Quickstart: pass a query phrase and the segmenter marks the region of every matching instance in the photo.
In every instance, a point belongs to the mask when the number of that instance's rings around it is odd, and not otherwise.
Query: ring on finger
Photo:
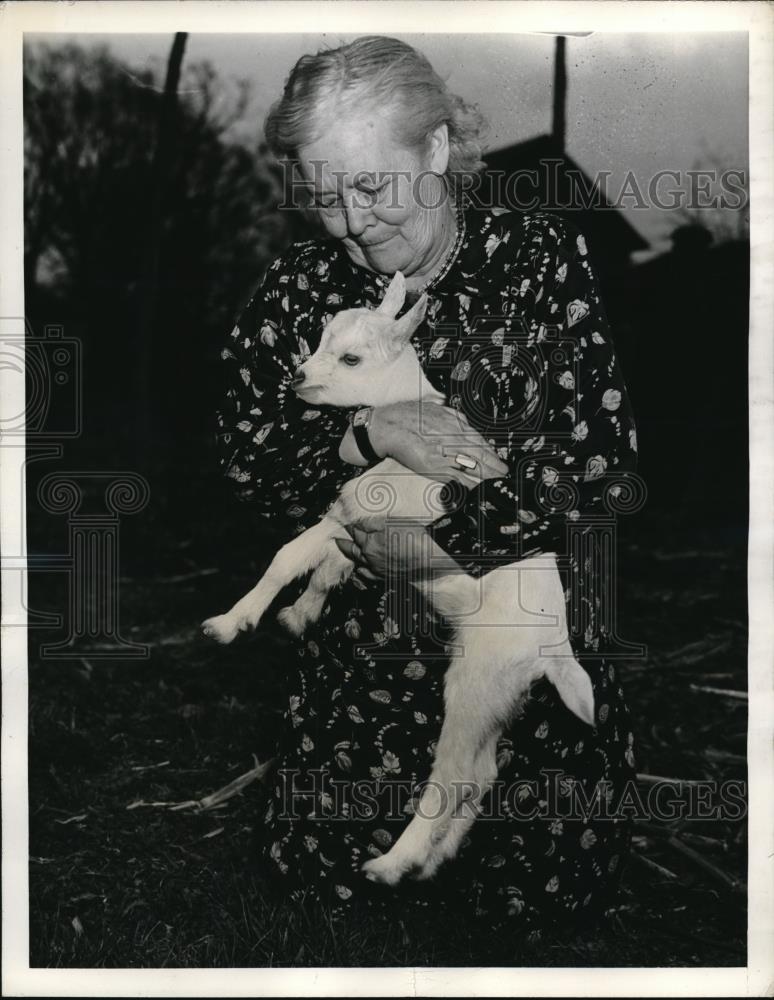
[[[459,453],[455,456],[454,460],[459,468],[472,470],[477,467],[478,463],[475,459],[463,453]]]

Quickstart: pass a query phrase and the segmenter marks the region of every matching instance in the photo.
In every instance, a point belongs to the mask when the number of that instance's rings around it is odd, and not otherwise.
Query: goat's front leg
[[[345,556],[334,542],[329,542],[323,559],[314,571],[306,589],[293,605],[282,609],[278,614],[278,619],[292,635],[301,636],[308,626],[319,619],[330,591],[338,584],[348,579],[354,569],[354,563]],[[343,528],[338,536],[343,537]]]
[[[226,613],[206,620],[201,626],[204,634],[223,644],[231,643],[240,632],[254,629],[273,600],[284,587],[318,565],[327,553],[330,540],[336,534],[341,535],[342,529],[339,523],[327,517],[281,548],[260,581]]]

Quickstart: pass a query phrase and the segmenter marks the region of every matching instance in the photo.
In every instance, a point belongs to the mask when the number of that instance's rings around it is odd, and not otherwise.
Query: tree
[[[702,156],[695,161],[684,182],[684,186],[688,194],[687,203],[674,210],[671,215],[671,222],[678,229],[701,228],[711,235],[711,242],[717,245],[737,241],[749,241],[749,203],[748,170],[730,166],[733,161],[722,149],[710,150],[705,141],[702,145]]]
[[[267,264],[299,231],[299,217],[276,210],[282,196],[281,180],[263,144],[249,146],[229,138],[230,128],[244,116],[250,92],[244,84],[230,101],[212,67],[205,63],[182,68],[174,134],[168,132],[160,183],[157,138],[164,88],[151,72],[134,72],[103,48],[32,46],[26,48],[24,71],[25,151],[25,266],[28,313],[34,322],[64,322],[84,340],[87,436],[105,428],[130,440],[143,406],[155,417],[155,439],[200,433],[208,427],[215,396],[211,367],[225,332],[259,280]],[[138,366],[152,379],[153,407],[137,398]],[[150,315],[148,350],[143,352],[137,333],[137,317]],[[159,277],[152,310],[142,303],[154,270]]]

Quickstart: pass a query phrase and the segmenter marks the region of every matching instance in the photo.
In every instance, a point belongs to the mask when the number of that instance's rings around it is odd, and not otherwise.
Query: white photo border
[[[750,339],[750,522],[748,572],[749,596],[749,840],[748,967],[739,968],[658,969],[499,968],[88,970],[29,969],[27,770],[27,675],[26,622],[19,573],[2,567],[2,989],[5,996],[586,996],[758,996],[774,991],[774,819],[772,729],[774,717],[773,673],[774,567],[774,291],[774,128],[774,6],[758,2],[563,0],[492,2],[488,0],[383,0],[255,2],[251,0],[189,0],[185,2],[76,2],[8,2],[0,8],[0,317],[24,317],[23,266],[22,49],[24,32],[66,33],[292,33],[297,31],[353,34],[435,32],[441,23],[445,33],[607,32],[747,32],[749,40],[750,230],[752,261]],[[23,510],[19,495],[25,449],[0,446],[0,552],[25,554]],[[0,369],[0,415],[24,412],[23,388]]]

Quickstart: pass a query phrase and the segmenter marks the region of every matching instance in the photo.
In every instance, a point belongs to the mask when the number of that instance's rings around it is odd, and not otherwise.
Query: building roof
[[[615,271],[627,266],[629,255],[634,251],[647,249],[649,244],[633,227],[619,210],[613,207],[602,191],[560,146],[552,136],[546,134],[487,153],[484,157],[490,184],[496,184],[491,193],[503,204],[519,210],[539,209],[553,212],[576,225],[585,235],[592,255],[601,271]],[[502,172],[495,182],[493,172]],[[515,174],[524,175],[517,181],[513,180]],[[488,193],[490,189],[483,187],[483,193]]]

